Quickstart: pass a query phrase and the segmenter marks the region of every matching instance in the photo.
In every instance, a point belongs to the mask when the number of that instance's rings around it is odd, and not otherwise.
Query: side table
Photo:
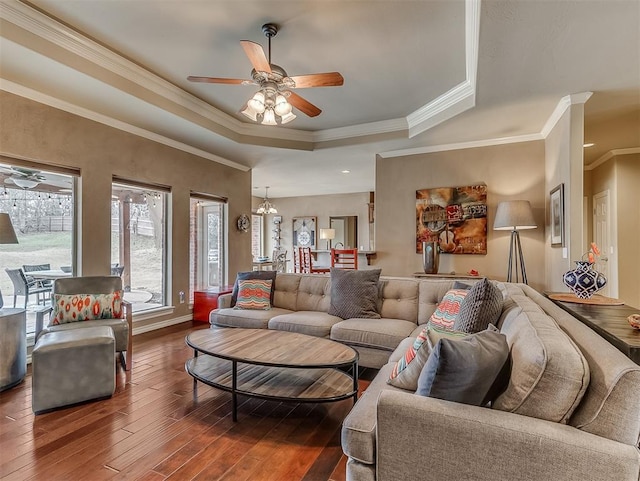
[[[26,309],[2,308],[0,310],[0,392],[8,389],[22,382],[26,374],[27,364],[26,329]]]
[[[204,290],[194,291],[193,320],[200,322],[209,322],[209,316],[210,312],[218,307],[218,297],[221,295],[231,293],[233,289],[233,286],[218,286],[220,287],[215,287]]]

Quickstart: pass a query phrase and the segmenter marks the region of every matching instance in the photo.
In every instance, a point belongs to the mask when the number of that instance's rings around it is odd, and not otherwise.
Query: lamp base
[[[508,267],[507,282],[520,282],[518,266],[519,265],[522,278],[521,283],[528,284],[524,259],[522,252],[521,244],[518,230],[512,230],[511,233],[509,258],[508,263]],[[512,275],[515,269],[515,276]]]

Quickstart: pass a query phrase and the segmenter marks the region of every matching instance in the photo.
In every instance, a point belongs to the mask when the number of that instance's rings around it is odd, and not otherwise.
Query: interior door
[[[609,255],[611,254],[614,247],[611,243],[610,224],[610,202],[609,189],[608,190],[595,194],[593,198],[593,210],[594,214],[593,225],[593,241],[597,244],[601,251],[601,255],[598,259],[594,267],[598,271],[605,275],[608,280],[610,281]],[[610,296],[610,282],[598,293],[606,296]]]

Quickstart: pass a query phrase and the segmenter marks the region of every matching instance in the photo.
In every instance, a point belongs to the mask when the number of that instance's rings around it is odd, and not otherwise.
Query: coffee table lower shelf
[[[233,420],[237,422],[237,394],[270,400],[316,403],[337,401],[353,397],[355,403],[357,399],[357,373],[347,373],[335,368],[300,368],[288,366],[278,367],[249,364],[240,361],[223,359],[208,355],[195,353],[197,354],[185,363],[185,369],[194,379],[195,390],[197,381],[232,393]]]

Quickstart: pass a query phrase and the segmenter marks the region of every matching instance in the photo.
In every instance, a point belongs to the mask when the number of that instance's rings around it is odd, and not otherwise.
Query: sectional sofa
[[[491,407],[479,407],[422,396],[391,386],[387,382],[394,365],[424,326],[453,282],[449,280],[396,278],[379,278],[379,319],[343,319],[328,315],[332,282],[329,275],[277,274],[273,308],[267,312],[230,309],[230,296],[221,296],[219,309],[210,313],[211,324],[223,326],[280,329],[327,337],[352,346],[360,352],[360,365],[381,369],[343,423],[342,446],[347,457],[347,479],[384,481],[404,479],[507,480],[640,480],[640,367],[583,324],[527,285],[497,283],[504,296],[502,313],[497,323],[509,346],[511,369],[507,389],[495,399]]]

